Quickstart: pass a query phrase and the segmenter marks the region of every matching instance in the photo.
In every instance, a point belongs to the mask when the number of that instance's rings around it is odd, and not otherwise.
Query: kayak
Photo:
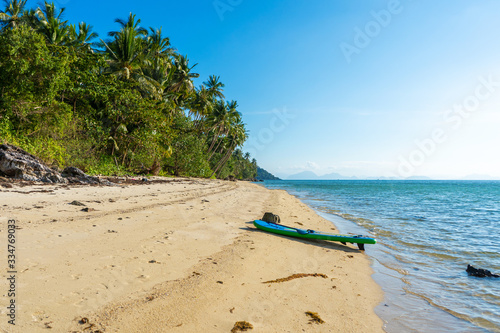
[[[364,244],[376,244],[376,239],[360,235],[334,234],[330,234],[308,229],[301,229],[264,221],[260,220],[255,220],[254,225],[259,229],[269,232],[282,235],[308,239],[314,239],[334,241],[340,242],[344,244],[349,243],[357,244],[360,250],[364,250]]]

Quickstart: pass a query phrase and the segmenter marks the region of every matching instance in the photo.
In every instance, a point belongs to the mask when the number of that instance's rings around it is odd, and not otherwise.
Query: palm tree
[[[220,100],[217,100],[212,110],[212,112],[208,117],[208,122],[211,126],[210,131],[214,132],[211,144],[209,148],[208,153],[210,153],[209,160],[213,157],[214,153],[216,152],[222,141],[223,140],[219,140],[222,136],[227,135],[233,123],[235,123],[241,119],[241,115],[236,109],[238,106],[236,101],[233,101],[226,103]],[[215,144],[218,141],[219,142],[213,150]]]
[[[2,26],[2,30],[9,28],[14,29],[18,27],[22,22],[22,16],[24,13],[24,8],[26,4],[27,0],[4,0],[5,6],[6,6],[4,11],[0,12],[0,25]]]
[[[239,119],[230,129],[227,138],[228,139],[227,144],[227,150],[225,155],[221,159],[212,173],[211,177],[219,171],[218,178],[222,169],[229,159],[232,153],[236,147],[243,145],[247,138],[247,133],[245,129],[244,123]]]
[[[80,22],[78,28],[78,34],[74,25],[70,25],[70,31],[69,31],[71,38],[71,44],[79,48],[85,49],[92,52],[92,46],[95,44],[91,41],[99,36],[96,32],[92,32],[93,28],[92,26],[87,24],[84,22]]]
[[[119,31],[112,31],[107,34],[111,37],[115,37],[120,34],[123,29],[131,29],[135,31],[138,36],[142,36],[143,37],[147,36],[147,30],[143,28],[139,25],[141,21],[140,19],[135,19],[136,15],[131,13],[130,12],[128,20],[126,21],[122,19],[118,18],[115,19],[115,23],[117,23],[123,28]]]
[[[164,60],[170,59],[175,53],[175,49],[171,47],[170,40],[168,37],[163,37],[162,32],[162,28],[156,29],[150,27],[150,31],[146,39],[147,43],[147,48],[148,56],[155,59]]]
[[[155,97],[168,99],[169,95],[166,92],[172,83],[174,71],[173,70],[173,62],[172,60],[175,55],[175,49],[171,47],[169,38],[162,35],[162,28],[158,29],[150,28],[150,32],[145,39],[145,45],[143,67],[143,74],[156,82],[157,90]]]
[[[105,48],[104,51],[108,58],[107,62],[109,66],[105,72],[115,75],[121,79],[128,80],[132,78],[136,79],[142,75],[142,63],[144,55],[145,43],[142,38],[146,33],[144,29],[139,27],[140,19],[135,22],[135,16],[131,13],[127,22],[120,19],[115,19],[115,22],[119,23],[122,27],[120,31],[112,31],[107,34],[114,38],[106,42],[101,39],[102,45]]]
[[[205,86],[201,86],[200,88],[195,90],[190,101],[189,107],[189,115],[194,117],[194,121],[197,125],[198,130],[202,122],[200,120],[205,117],[211,112],[214,102]]]
[[[69,21],[62,21],[62,17],[65,10],[65,8],[62,8],[58,11],[54,3],[49,3],[45,0],[43,7],[36,10],[36,14],[38,18],[38,29],[41,34],[44,35],[48,43],[58,45],[63,45],[67,44],[70,40],[70,28],[67,23]]]
[[[191,97],[195,96],[196,92],[192,79],[199,77],[199,73],[193,73],[192,70],[197,64],[190,67],[189,64],[189,59],[185,56],[174,54],[171,61],[167,72],[166,79],[163,83],[162,88],[163,96],[164,100],[171,102],[176,108],[184,107],[186,102],[188,102]]]
[[[203,82],[203,85],[207,87],[206,88],[211,97],[215,99],[224,99],[225,97],[223,93],[223,88],[226,86],[221,82],[220,81],[220,76],[211,75],[207,81]]]
[[[104,53],[106,54],[108,67],[103,72],[114,75],[123,80],[136,82],[139,86],[139,91],[144,95],[160,99],[162,90],[161,84],[146,74],[144,71],[148,64],[148,53],[147,30],[139,26],[140,19],[135,20],[135,15],[130,13],[128,20],[115,19],[116,23],[120,24],[121,28],[119,31],[112,31],[107,34],[114,39],[106,41],[101,40],[101,44],[104,48]]]
[[[198,73],[191,73],[192,69],[198,64],[196,64],[190,67],[189,64],[189,60],[187,56],[177,55],[174,59],[174,64],[173,85],[171,88],[172,91],[179,92],[189,92],[193,91],[194,87],[192,79],[200,77]]]
[[[202,118],[206,117],[211,113],[214,106],[218,100],[221,100],[225,97],[223,93],[223,88],[225,85],[219,81],[220,77],[219,76],[211,75],[207,81],[203,82],[199,89],[195,89],[195,94],[194,94],[189,107],[189,112],[190,116],[194,116],[195,128],[201,132],[203,123]]]
[[[37,15],[37,10],[33,9],[28,9],[23,11],[21,23],[26,25],[36,30],[37,29],[39,28],[39,19]]]

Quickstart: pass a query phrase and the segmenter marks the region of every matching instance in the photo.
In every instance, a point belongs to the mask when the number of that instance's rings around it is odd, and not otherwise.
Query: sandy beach
[[[246,321],[253,326],[253,332],[382,332],[382,322],[372,310],[383,298],[381,289],[371,278],[372,271],[367,255],[354,246],[322,241],[304,241],[261,232],[251,222],[269,211],[279,215],[283,224],[325,231],[335,231],[333,225],[296,198],[281,190],[269,190],[253,183],[179,178],[155,182],[149,181],[141,185],[93,186],[40,185],[0,187],[2,282],[0,328],[2,332],[230,332],[237,321]],[[8,323],[8,305],[12,298],[8,294],[7,240],[9,219],[16,225],[16,302],[15,326]],[[271,283],[264,283],[289,277],[295,274],[312,275]],[[312,322],[308,311],[316,313],[325,323]]]

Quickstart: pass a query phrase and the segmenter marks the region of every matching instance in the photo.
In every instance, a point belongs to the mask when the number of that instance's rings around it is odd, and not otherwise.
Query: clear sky
[[[336,172],[349,176],[406,176],[424,175],[436,178],[457,178],[470,174],[485,174],[500,178],[500,0],[441,0],[362,1],[334,0],[215,0],[151,1],[111,0],[101,1],[61,0],[54,3],[66,7],[65,18],[74,23],[85,20],[103,38],[109,30],[116,30],[115,18],[126,18],[131,11],[140,18],[142,27],[161,27],[181,54],[187,54],[201,76],[197,85],[213,74],[221,76],[227,98],[237,100],[251,137],[244,147],[267,170],[281,177],[306,170],[321,174]],[[30,0],[27,5],[34,6],[39,2]]]

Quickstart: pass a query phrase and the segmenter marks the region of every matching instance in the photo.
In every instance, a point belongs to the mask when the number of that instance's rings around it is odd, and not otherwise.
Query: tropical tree
[[[127,21],[123,20],[124,19],[116,18],[114,23],[118,23],[121,27],[121,31],[112,31],[107,34],[111,37],[115,37],[121,33],[123,29],[131,29],[135,31],[137,35],[143,36],[147,36],[148,32],[145,28],[140,27],[141,20],[139,19],[135,19],[136,15],[131,13],[130,13]]]
[[[97,45],[94,41],[98,36],[87,23],[70,24],[64,17],[65,8],[58,9],[52,0],[45,0],[35,9],[25,9],[27,0],[3,0],[6,5],[0,16],[0,141],[13,143],[27,148],[31,153],[38,154],[47,161],[62,166],[70,164],[79,166],[93,173],[138,172],[158,173],[162,169],[169,174],[206,177],[231,173],[240,178],[250,178],[257,166],[239,149],[247,136],[236,101],[226,101],[223,84],[218,76],[212,75],[196,88],[194,80],[200,76],[186,55],[178,54],[160,28],[145,29],[140,26],[141,20],[131,13],[126,19],[116,19],[117,29],[108,33],[107,37]]]
[[[197,64],[190,66],[188,57],[177,54],[173,56],[173,60],[169,71],[168,78],[164,83],[163,95],[165,100],[173,102],[177,107],[184,107],[186,100],[195,94],[195,90],[193,82],[193,78],[198,78],[200,74],[192,72],[193,69]]]
[[[105,49],[104,51],[108,58],[107,62],[109,67],[106,69],[106,73],[112,74],[121,79],[128,80],[132,78],[136,79],[142,75],[142,64],[144,53],[145,44],[143,38],[147,33],[145,29],[139,27],[140,19],[135,20],[135,15],[131,13],[127,22],[118,18],[114,21],[122,26],[119,31],[112,31],[107,34],[114,39],[105,42],[101,39],[102,44]]]
[[[194,94],[190,102],[189,109],[189,115],[194,117],[194,121],[197,122],[203,117],[208,115],[211,112],[214,102],[205,86],[201,86],[200,88],[195,90]]]
[[[222,100],[218,100],[215,104],[212,111],[207,120],[210,125],[210,130],[213,134],[212,141],[209,148],[208,153],[210,153],[209,160],[213,157],[214,153],[215,153],[222,142],[221,137],[227,135],[229,131],[233,124],[238,122],[241,118],[241,114],[236,110],[238,106],[237,102],[233,101],[226,103]],[[215,145],[218,140],[220,142],[215,146]]]
[[[203,84],[206,88],[210,97],[214,99],[224,99],[225,97],[223,93],[223,88],[226,86],[221,82],[220,81],[220,76],[211,75],[207,81],[203,82]]]
[[[0,12],[0,26],[4,29],[9,28],[13,29],[18,27],[22,23],[24,10],[27,0],[4,0],[5,6],[4,11]]]
[[[146,58],[147,56],[147,30],[139,26],[140,19],[135,20],[135,15],[131,13],[127,21],[116,19],[115,22],[121,25],[120,31],[112,31],[107,34],[114,39],[106,41],[101,40],[107,60],[108,67],[105,69],[104,73],[110,74],[115,76],[121,80],[134,82],[143,96],[153,96],[158,97],[159,92],[161,92],[161,87],[159,83],[144,73],[143,69],[147,66]]]
[[[226,139],[226,145],[227,149],[225,155],[222,157],[212,173],[211,177],[219,171],[218,177],[220,174],[220,172],[231,156],[231,155],[235,148],[242,145],[246,141],[247,135],[244,124],[239,118],[238,121],[230,128],[229,133]]]
[[[164,37],[162,33],[162,28],[157,29],[150,27],[150,31],[146,38],[147,46],[147,54],[148,58],[152,59],[158,62],[169,61],[171,57],[175,54],[175,49],[171,46],[169,37]]]
[[[58,10],[53,2],[51,3],[45,1],[42,8],[39,8],[35,11],[38,18],[38,30],[46,39],[49,44],[60,45],[64,45],[70,42],[70,26],[66,23],[69,21],[63,21],[62,19],[65,8]]]
[[[150,28],[150,31],[145,40],[146,45],[145,45],[143,66],[142,70],[144,75],[145,76],[155,81],[156,93],[152,96],[159,99],[164,99],[168,101],[167,95],[165,92],[172,83],[173,73],[174,73],[172,60],[175,55],[175,49],[171,47],[169,38],[163,36],[161,27],[158,29]]]
[[[78,32],[76,32],[76,28],[74,24],[70,25],[69,32],[70,36],[71,44],[76,47],[82,49],[92,52],[92,46],[95,44],[91,41],[98,37],[98,34],[92,31],[93,27],[89,25],[84,22],[80,22],[78,26]]]

